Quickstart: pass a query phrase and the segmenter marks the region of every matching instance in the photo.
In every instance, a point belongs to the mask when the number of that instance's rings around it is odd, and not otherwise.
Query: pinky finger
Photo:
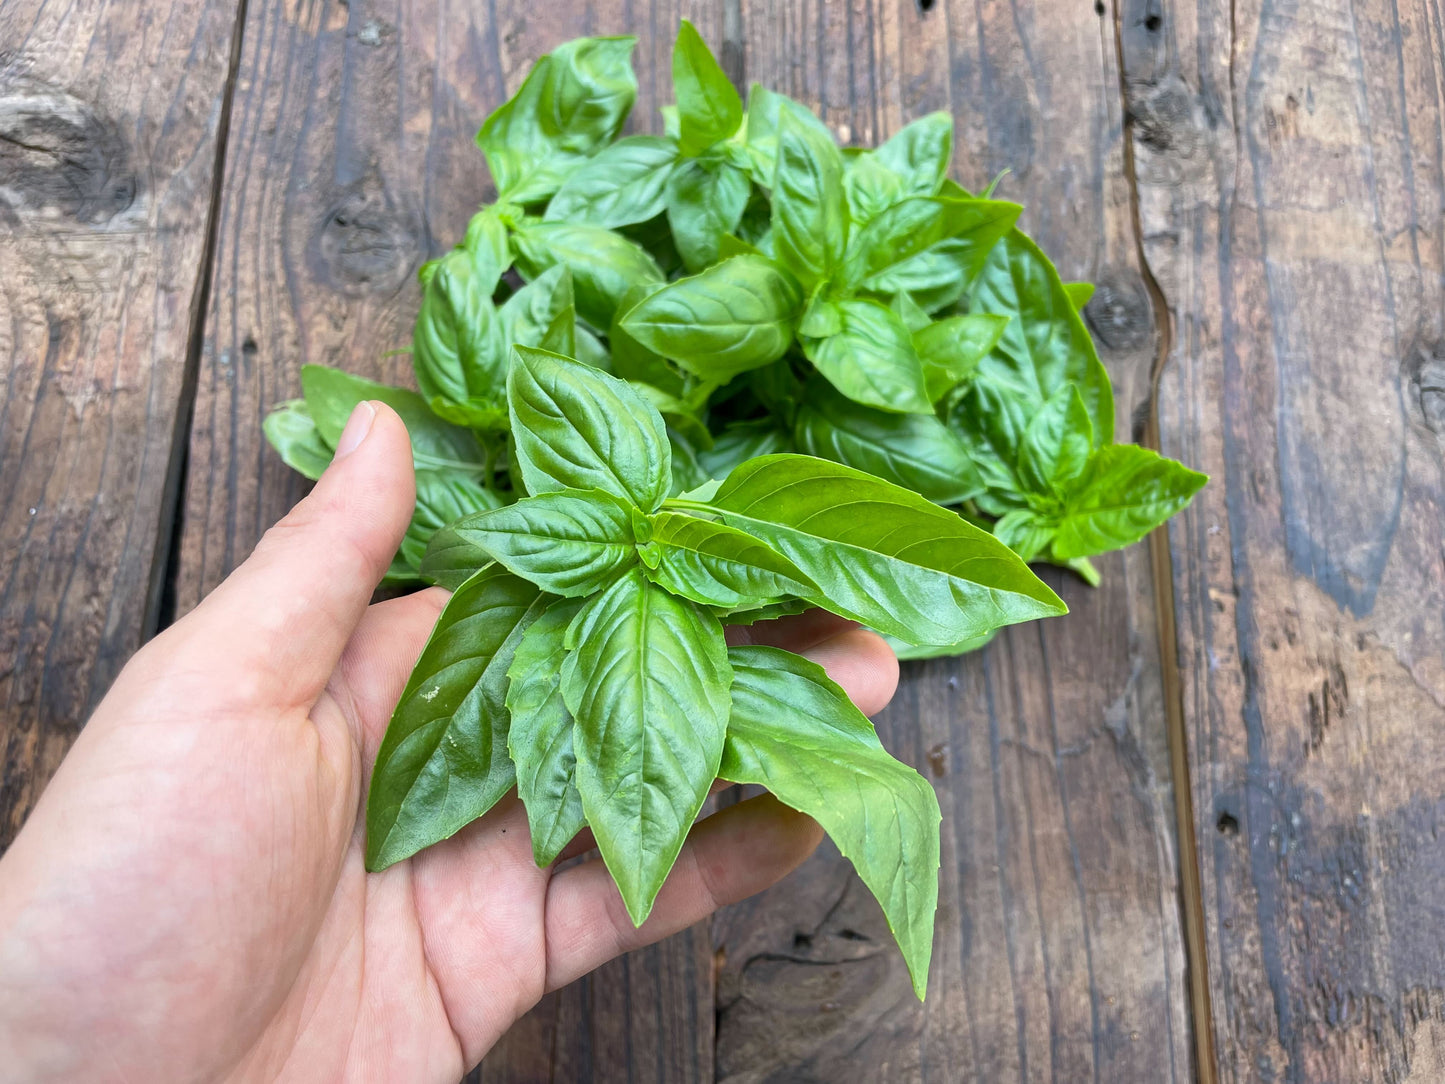
[[[599,857],[556,874],[549,883],[545,917],[548,991],[564,986],[618,955],[655,942],[700,921],[718,908],[762,891],[796,868],[814,851],[823,834],[817,823],[765,794],[730,807],[695,825],[643,926],[634,927],[608,871]]]

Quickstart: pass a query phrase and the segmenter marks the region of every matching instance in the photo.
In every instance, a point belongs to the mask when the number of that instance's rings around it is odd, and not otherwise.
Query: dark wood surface
[[[1049,574],[1074,611],[1067,619],[1010,630],[977,656],[912,665],[878,726],[887,746],[933,779],[943,808],[943,872],[932,987],[919,1006],[875,904],[830,845],[777,888],[551,996],[508,1035],[473,1076],[480,1081],[1214,1081],[1445,1081],[1445,869],[1437,837],[1445,808],[1445,276],[1445,28],[1438,0],[1044,3],[777,0],[403,5],[265,0],[92,7],[0,1],[0,782],[0,844],[14,832],[98,695],[156,623],[196,605],[304,489],[263,443],[259,421],[312,361],[403,382],[417,265],[453,241],[490,184],[470,136],[544,50],[578,33],[639,33],[637,129],[657,129],[677,17],[692,18],[738,82],[762,81],[807,101],[845,142],[874,143],[933,108],[957,117],[956,176],[976,187],[1009,168],[1002,188],[1067,276],[1101,283],[1086,315],[1117,388],[1119,429],[1215,475],[1166,536],[1101,562],[1102,589]]]

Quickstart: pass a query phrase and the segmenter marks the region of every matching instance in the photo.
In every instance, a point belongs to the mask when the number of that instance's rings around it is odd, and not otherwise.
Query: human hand
[[[367,606],[409,520],[414,493],[409,441],[400,419],[383,404],[362,404],[349,422],[335,460],[310,496],[264,537],[253,555],[197,608],[137,653],[98,708],[0,865],[0,1066],[26,1080],[389,1079],[455,1081],[539,998],[623,952],[659,939],[777,881],[810,854],[821,836],[815,823],[766,796],[742,802],[697,823],[646,924],[635,930],[599,857],[556,871],[534,865],[524,811],[514,794],[456,836],[376,875],[363,870],[363,804],[371,766],[391,711],[447,595],[438,589]],[[819,613],[732,632],[801,652],[823,664],[867,714],[881,709],[897,684],[896,662],[880,638]]]

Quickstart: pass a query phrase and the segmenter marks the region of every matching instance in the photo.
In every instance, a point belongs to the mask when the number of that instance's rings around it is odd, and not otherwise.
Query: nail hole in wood
[[[935,0],[917,0],[920,11],[925,14],[932,10],[934,6]]]
[[[1221,835],[1230,836],[1238,836],[1240,828],[1237,818],[1228,812],[1220,813],[1216,825],[1218,831]]]
[[[1157,32],[1160,28],[1162,24],[1162,18],[1157,14],[1149,14],[1145,19],[1144,23],[1146,30],[1152,33]]]

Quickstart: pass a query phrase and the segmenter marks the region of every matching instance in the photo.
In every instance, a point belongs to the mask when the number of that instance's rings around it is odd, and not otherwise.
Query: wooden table
[[[145,5],[3,0],[0,27],[0,843],[14,834],[90,708],[143,639],[212,589],[304,489],[264,444],[259,422],[270,405],[296,394],[303,361],[403,381],[418,263],[456,238],[489,184],[471,135],[542,51],[578,33],[638,33],[636,126],[657,129],[678,17],[693,18],[738,81],[763,81],[814,105],[844,141],[877,142],[922,112],[947,107],[957,116],[956,175],[973,188],[1009,168],[1003,190],[1066,274],[1101,284],[1086,314],[1116,384],[1120,430],[1212,474],[1214,481],[1165,534],[1102,562],[1102,589],[1050,575],[1075,612],[1068,619],[1013,629],[975,657],[912,666],[879,727],[887,745],[933,779],[944,811],[942,888],[931,993],[918,1005],[875,905],[831,848],[772,891],[546,999],[477,1071],[481,1081],[1171,1081],[1445,1081],[1445,120],[1445,23],[1440,0],[1052,0],[1042,4],[903,0],[397,4],[360,0],[156,0]]]

